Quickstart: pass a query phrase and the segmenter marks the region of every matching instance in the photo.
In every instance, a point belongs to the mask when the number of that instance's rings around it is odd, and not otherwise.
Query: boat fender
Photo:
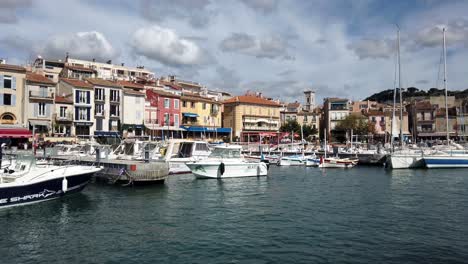
[[[222,161],[219,166],[220,174],[223,175],[225,171],[225,165]]]
[[[68,189],[68,182],[66,178],[64,177],[62,181],[62,189],[63,193],[66,193]]]

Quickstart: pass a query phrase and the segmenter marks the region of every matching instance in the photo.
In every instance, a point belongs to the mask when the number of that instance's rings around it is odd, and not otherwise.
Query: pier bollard
[[[146,163],[148,163],[150,158],[149,157],[149,151],[145,151],[144,154],[144,159]]]

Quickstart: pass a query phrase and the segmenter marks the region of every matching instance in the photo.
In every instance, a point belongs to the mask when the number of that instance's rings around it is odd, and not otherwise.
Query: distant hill
[[[410,87],[403,90],[403,98],[405,99],[417,97],[422,97],[435,96],[444,95],[444,90],[436,88],[431,88],[427,91],[421,90],[415,87]],[[389,89],[374,94],[364,99],[365,100],[376,101],[380,103],[393,102],[393,89]],[[461,91],[448,91],[448,96],[454,96],[458,98],[468,97],[468,89]],[[397,101],[399,101],[399,91],[397,88]]]

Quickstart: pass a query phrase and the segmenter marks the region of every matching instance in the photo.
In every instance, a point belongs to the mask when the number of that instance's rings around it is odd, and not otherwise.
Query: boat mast
[[[446,124],[446,128],[447,146],[449,146],[450,145],[449,140],[449,123],[448,112],[447,85],[447,75],[446,70],[447,72],[446,65],[446,30],[447,29],[443,28],[443,49],[444,57],[443,55],[444,61],[444,81],[445,101],[445,106]]]
[[[397,46],[398,54],[398,65],[399,85],[399,89],[400,109],[400,146],[403,146],[403,130],[402,125],[403,127],[403,106],[402,95],[401,76],[401,67],[400,48],[400,30],[397,24],[398,31],[397,29],[398,48]]]
[[[393,135],[395,119],[395,114],[396,108],[395,110],[396,104],[396,76],[397,72],[396,65],[395,63],[395,72],[393,96],[393,105],[391,123],[391,127],[390,136],[391,134],[390,140],[390,144],[391,150],[393,150],[394,144],[394,133]]]

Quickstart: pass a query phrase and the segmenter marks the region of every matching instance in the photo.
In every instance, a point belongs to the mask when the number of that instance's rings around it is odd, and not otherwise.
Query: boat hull
[[[305,165],[311,167],[315,167],[319,166],[320,163],[320,159],[308,159],[305,161]]]
[[[55,199],[67,195],[79,192],[89,183],[94,172],[85,174],[71,176],[67,176],[67,189],[65,193],[63,190],[63,178],[56,178],[29,184],[10,186],[0,186],[0,208],[2,208],[40,202]]]
[[[187,163],[187,165],[191,170],[195,177],[200,178],[223,178],[244,177],[267,176],[268,170],[267,166],[264,162],[254,163],[248,163],[236,164],[224,163],[224,172],[222,172],[221,168],[221,162],[214,163]]]
[[[423,158],[424,163],[427,169],[428,168],[468,168],[468,156],[464,155],[465,156],[427,156]]]
[[[403,169],[416,168],[420,168],[424,167],[424,162],[422,158],[422,155],[388,155],[387,158],[387,167],[391,169]]]
[[[357,161],[348,160],[338,159],[323,159],[319,162],[321,163],[318,165],[320,168],[350,168],[354,167],[357,163]]]
[[[298,158],[293,159],[289,158],[281,158],[279,161],[278,165],[281,166],[300,166],[304,165],[304,161],[301,159],[296,159]]]

